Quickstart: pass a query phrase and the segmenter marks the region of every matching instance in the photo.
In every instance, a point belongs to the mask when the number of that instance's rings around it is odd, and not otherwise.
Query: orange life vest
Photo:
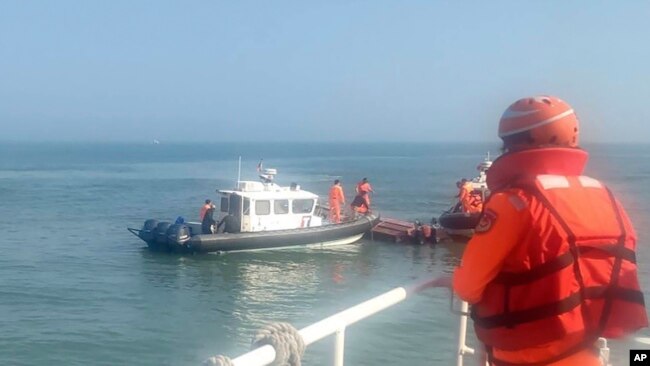
[[[332,223],[340,223],[341,219],[341,205],[345,200],[342,187],[339,185],[334,185],[330,188],[329,195],[330,217]]]
[[[483,206],[482,197],[480,193],[475,191],[473,187],[471,182],[466,182],[461,188],[460,199],[463,207],[463,211],[472,213],[475,212],[481,212]]]
[[[472,191],[470,194],[469,204],[476,212],[480,212],[482,208],[482,198],[479,192]]]
[[[334,185],[330,188],[329,195],[329,199],[330,205],[331,205],[336,202],[343,203],[344,201],[344,196],[342,187],[339,185]]]
[[[357,194],[363,198],[366,202],[366,204],[369,208],[370,204],[370,197],[369,192],[373,191],[371,186],[368,182],[364,182],[362,181],[357,184],[356,189]]]
[[[365,194],[369,193],[372,189],[371,185],[367,182],[364,182],[362,181],[358,183],[356,189],[358,194]]]
[[[508,263],[517,263],[523,270],[514,272],[501,272],[485,289],[481,301],[471,308],[477,335],[486,346],[508,351],[515,351],[540,346],[563,339],[561,348],[544,360],[537,360],[540,365],[557,361],[588,347],[599,337],[618,337],[648,326],[644,300],[638,281],[635,252],[636,234],[622,207],[607,188],[597,180],[585,176],[544,174],[529,178],[521,177],[508,187],[502,187],[501,191],[521,190],[531,198],[526,209],[533,223],[526,233],[521,246],[507,258]],[[510,364],[493,359],[494,364]]]
[[[204,217],[207,210],[211,208],[211,204],[205,204],[201,207],[199,215],[199,220],[202,221]]]

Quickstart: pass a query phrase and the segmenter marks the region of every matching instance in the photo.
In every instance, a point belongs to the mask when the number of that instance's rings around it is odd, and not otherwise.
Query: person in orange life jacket
[[[344,195],[343,190],[338,179],[336,179],[329,192],[330,219],[332,223],[341,223],[341,205],[345,203],[345,199]]]
[[[460,192],[455,196],[458,197],[458,204],[454,207],[453,212],[476,213],[482,211],[482,199],[481,195],[475,192],[471,182],[463,177],[461,180],[456,182],[456,185]]]
[[[368,179],[364,177],[357,185],[355,189],[358,196],[359,196],[365,200],[366,206],[369,211],[370,207],[370,198],[369,193],[373,191],[372,187],[368,181]]]
[[[206,199],[205,202],[205,204],[201,207],[199,216],[199,220],[202,221],[203,221],[203,219],[207,210],[211,208],[212,204],[211,200],[210,199]]]
[[[638,280],[635,253],[637,236],[623,207],[599,180],[582,175],[589,154],[578,147],[578,120],[572,108],[558,97],[540,96],[518,100],[505,111],[499,125],[499,136],[504,142],[504,154],[495,161],[487,173],[487,185],[492,192],[473,237],[467,245],[460,266],[455,270],[453,278],[438,278],[436,285],[452,285],[458,296],[472,304],[472,316],[477,337],[485,344],[490,365],[601,365],[593,347],[598,337],[617,338],[648,326],[647,314]]]
[[[214,211],[215,211],[215,207],[214,205],[210,205],[210,206],[205,212],[203,216],[202,223],[202,234],[213,234],[216,230],[215,229],[216,222],[213,217]]]
[[[459,181],[455,183],[459,190],[457,197],[458,197],[458,202],[457,209],[453,210],[461,210],[466,213],[471,213],[480,212],[483,208],[483,201],[480,194],[475,193],[471,182],[464,178]]]
[[[483,207],[482,198],[479,194],[475,193],[471,182],[463,178],[460,182],[460,187],[459,200],[461,204],[463,212],[470,213],[474,213],[481,212]]]

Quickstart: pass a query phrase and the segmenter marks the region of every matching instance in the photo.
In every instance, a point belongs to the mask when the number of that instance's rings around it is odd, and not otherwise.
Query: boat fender
[[[310,227],[311,217],[312,216],[303,216],[302,219],[300,228]]]

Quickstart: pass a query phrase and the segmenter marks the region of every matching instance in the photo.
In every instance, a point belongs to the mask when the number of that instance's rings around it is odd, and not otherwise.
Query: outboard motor
[[[141,239],[146,242],[149,243],[153,241],[155,237],[154,230],[158,224],[158,221],[154,219],[149,219],[145,221],[141,231],[138,234]]]
[[[426,243],[437,243],[437,237],[435,228],[431,225],[423,224],[417,219],[414,223],[414,227],[415,229],[411,238],[414,243],[422,245]]]
[[[175,244],[179,246],[183,246],[191,238],[189,225],[184,224],[173,224],[168,228],[166,233],[169,245]]]
[[[172,225],[168,222],[159,222],[154,230],[154,240],[157,244],[162,246],[166,246],[167,242],[167,232],[168,228]]]

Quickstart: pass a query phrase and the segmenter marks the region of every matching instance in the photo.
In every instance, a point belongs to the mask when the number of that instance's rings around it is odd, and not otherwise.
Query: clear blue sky
[[[541,93],[558,95],[573,105],[582,121],[582,134],[584,141],[645,142],[650,138],[650,2],[634,1],[276,1],[48,1],[0,1],[0,140],[190,141],[194,140],[407,141],[496,141],[496,124],[503,110],[517,98]]]

